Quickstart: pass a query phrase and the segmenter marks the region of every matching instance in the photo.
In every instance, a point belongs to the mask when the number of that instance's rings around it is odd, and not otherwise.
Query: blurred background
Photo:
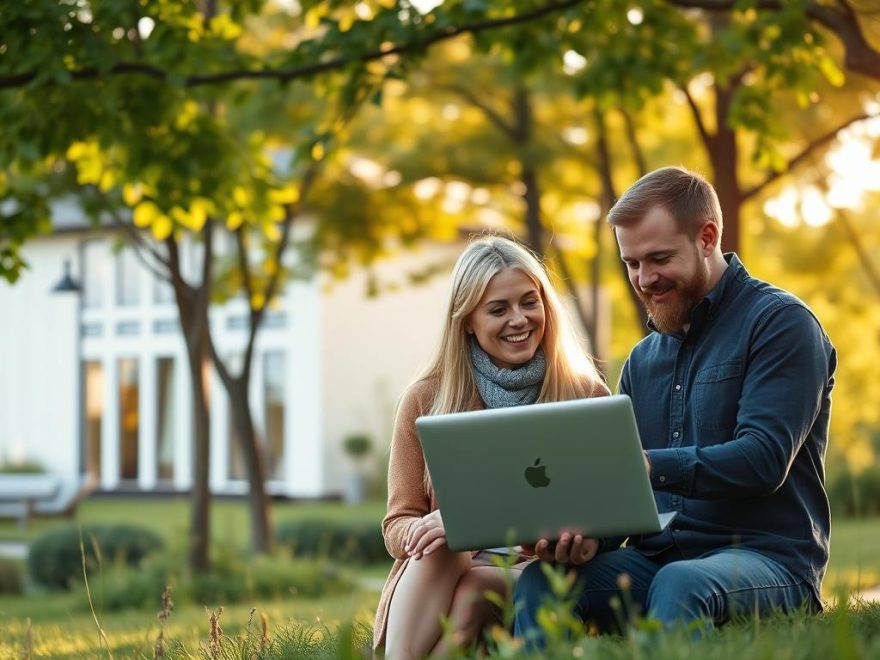
[[[242,501],[236,539],[260,554],[279,542],[277,525],[293,502],[330,499],[363,505],[374,525],[381,516],[387,451],[397,397],[431,357],[441,330],[450,267],[470,236],[485,231],[512,233],[544,257],[582,335],[613,389],[629,349],[647,332],[603,216],[616,198],[641,175],[657,167],[679,164],[702,172],[718,189],[724,216],[724,248],[739,253],[750,273],[794,292],[815,311],[839,351],[827,483],[836,519],[874,516],[880,509],[880,235],[880,13],[874,0],[760,3],[707,0],[321,0],[216,1],[36,0],[0,7],[0,433],[0,508],[10,520],[0,531],[9,539],[30,539],[52,519],[122,502],[173,501],[172,519],[186,530],[185,562],[200,572],[212,564],[212,497]]]

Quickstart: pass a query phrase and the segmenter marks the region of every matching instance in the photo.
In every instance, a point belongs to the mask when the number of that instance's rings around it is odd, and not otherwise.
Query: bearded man
[[[608,214],[631,284],[648,310],[651,333],[634,348],[623,369],[619,390],[631,397],[659,512],[678,512],[671,525],[660,533],[624,539],[589,539],[562,533],[555,546],[543,539],[533,548],[539,559],[526,568],[516,586],[516,632],[533,649],[545,642],[536,615],[550,592],[541,561],[567,564],[576,574],[576,615],[608,631],[619,621],[612,608],[614,596],[667,626],[693,623],[702,632],[737,616],[821,609],[820,589],[828,558],[830,524],[824,469],[836,352],[812,311],[792,294],[750,276],[737,256],[721,252],[722,214],[715,190],[702,176],[681,168],[666,167],[647,174],[625,192]],[[621,584],[630,592],[622,599]]]

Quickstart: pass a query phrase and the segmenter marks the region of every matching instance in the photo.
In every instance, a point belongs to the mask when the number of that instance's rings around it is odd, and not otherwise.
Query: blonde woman
[[[398,408],[391,448],[388,478],[388,509],[382,525],[386,546],[395,560],[380,599],[374,629],[374,644],[390,660],[421,658],[431,653],[442,654],[452,650],[446,645],[469,646],[498,614],[483,594],[489,590],[506,597],[503,570],[491,563],[491,551],[456,553],[447,548],[442,518],[429,480],[414,422],[418,416],[608,395],[608,390],[588,356],[580,349],[572,327],[541,263],[527,250],[512,240],[493,236],[473,241],[459,258],[453,272],[448,312],[439,351],[425,374],[404,392]],[[449,618],[453,639],[441,638],[441,617]]]

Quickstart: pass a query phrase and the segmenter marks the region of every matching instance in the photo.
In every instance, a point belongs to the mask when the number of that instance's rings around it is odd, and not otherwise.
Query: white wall
[[[323,297],[321,318],[324,407],[323,412],[323,432],[328,491],[342,492],[353,467],[342,449],[343,438],[352,433],[365,432],[374,438],[373,465],[385,469],[395,407],[402,391],[427,365],[438,345],[448,302],[449,275],[453,264],[462,249],[462,245],[432,245],[420,250],[403,253],[379,264],[373,269],[376,277],[382,284],[397,283],[400,289],[371,298],[366,297],[368,272],[360,268],[344,281],[324,281],[329,290]],[[445,270],[424,283],[415,285],[408,283],[408,274],[435,264],[446,266]]]
[[[66,479],[75,479],[79,472],[78,364],[76,330],[77,294],[51,294],[52,288],[62,276],[64,259],[70,259],[75,270],[77,237],[67,234],[32,241],[22,252],[30,267],[13,286],[0,280],[0,461],[20,459],[35,460]]]

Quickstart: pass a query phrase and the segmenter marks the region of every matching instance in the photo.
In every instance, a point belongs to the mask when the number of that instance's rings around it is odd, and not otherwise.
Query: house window
[[[175,405],[176,395],[174,383],[175,373],[175,363],[173,358],[158,358],[157,363],[157,429],[156,445],[157,467],[156,473],[159,480],[172,480],[174,476],[174,432],[176,420],[176,412]]]
[[[123,358],[118,361],[118,388],[119,413],[120,469],[119,473],[122,480],[136,480],[138,476],[138,443],[139,421],[139,393],[138,362],[137,358]]]
[[[85,361],[84,366],[84,397],[85,411],[84,418],[85,422],[84,437],[84,472],[97,481],[101,476],[101,463],[102,421],[104,414],[104,377],[102,364],[98,361]]]
[[[116,257],[116,303],[120,306],[137,306],[140,302],[140,266],[132,248],[120,250]]]
[[[98,308],[104,305],[104,283],[106,279],[108,269],[107,248],[103,242],[97,241],[88,241],[83,246],[83,257],[84,261],[82,302],[85,308]]]
[[[284,475],[283,467],[284,459],[285,389],[286,357],[283,351],[265,353],[263,360],[265,415],[266,468],[267,477],[271,479],[283,479]]]

